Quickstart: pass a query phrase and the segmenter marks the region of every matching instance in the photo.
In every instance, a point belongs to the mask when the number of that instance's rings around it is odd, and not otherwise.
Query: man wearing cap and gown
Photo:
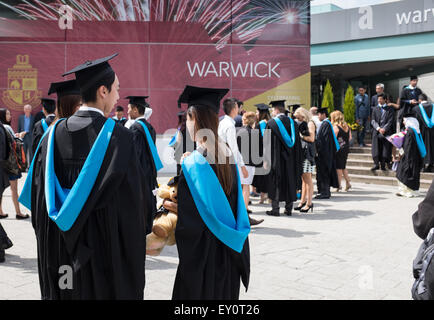
[[[132,133],[104,116],[112,110],[119,97],[119,80],[108,62],[116,54],[109,57],[87,62],[66,73],[75,73],[83,98],[83,104],[75,114],[67,120],[59,121],[50,129],[47,139],[43,139],[35,158],[31,184],[31,208],[38,249],[38,267],[42,299],[143,299],[144,282],[145,238],[145,218],[150,212],[149,200],[143,197],[148,192],[144,174],[140,167],[134,147]]]
[[[229,164],[233,178],[230,193],[225,192],[216,174],[215,156],[208,152],[206,142],[198,141],[198,149],[192,153],[184,155],[178,186],[178,220],[175,234],[179,258],[179,262],[173,292],[172,299],[177,300],[218,300],[235,300],[239,298],[240,278],[247,290],[250,273],[250,259],[248,235],[250,231],[249,221],[242,193],[239,175],[235,164]],[[182,96],[182,101],[197,109],[206,108],[208,119],[218,121],[218,114],[220,107],[220,101],[229,90],[186,86]],[[189,117],[186,123],[192,122]],[[192,137],[196,133],[191,132]]]
[[[410,76],[410,84],[402,89],[400,96],[399,102],[400,108],[398,112],[398,119],[401,126],[403,125],[402,120],[403,122],[403,115],[411,113],[413,109],[413,107],[418,105],[419,96],[423,93],[421,89],[417,87],[418,81],[418,76]]]
[[[433,104],[428,102],[428,98],[426,94],[421,94],[419,97],[419,105],[413,107],[413,113],[419,121],[420,128],[425,145],[426,146],[427,154],[424,160],[424,165],[423,172],[434,172],[434,115]]]
[[[273,101],[269,103],[273,108],[272,114],[274,119],[269,120],[265,129],[270,129],[271,133],[271,144],[266,144],[265,156],[269,155],[272,159],[265,159],[265,168],[271,168],[270,177],[272,182],[268,191],[268,196],[272,201],[272,210],[266,212],[267,215],[280,216],[279,207],[279,202],[285,202],[285,210],[284,215],[292,216],[293,202],[297,201],[297,185],[301,185],[302,165],[302,156],[301,143],[297,123],[291,118],[285,115],[285,100]]]
[[[126,126],[125,125],[128,120],[123,116],[124,112],[124,108],[121,106],[117,106],[115,111],[115,115],[112,118],[115,122],[121,124],[122,126]]]
[[[55,113],[56,108],[56,104],[55,100],[51,99],[47,99],[43,98],[42,100],[43,106],[43,111],[45,118],[40,120],[39,122],[35,123],[33,130],[32,139],[32,155],[36,150],[36,148],[42,136],[54,120],[56,116]]]
[[[130,96],[125,99],[129,99],[128,114],[135,122],[131,125],[130,130],[133,132],[135,148],[142,169],[145,175],[149,193],[146,196],[147,199],[151,199],[153,214],[147,217],[147,234],[152,233],[152,226],[154,217],[157,210],[156,205],[156,198],[153,194],[152,191],[158,188],[157,177],[157,173],[162,167],[161,159],[159,157],[156,147],[156,131],[145,118],[145,111],[150,105],[146,102],[147,96]]]
[[[329,199],[331,195],[330,192],[330,187],[338,188],[339,186],[335,161],[336,157],[336,153],[338,150],[339,143],[338,143],[331,123],[328,119],[328,108],[319,108],[318,113],[321,124],[317,134],[316,142],[317,156],[316,160],[317,168],[317,179],[318,193],[314,199]]]

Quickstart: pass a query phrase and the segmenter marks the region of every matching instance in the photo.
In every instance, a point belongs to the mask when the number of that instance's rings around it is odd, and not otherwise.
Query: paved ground
[[[404,199],[394,196],[395,189],[389,187],[355,184],[354,190],[347,193],[334,194],[332,200],[315,201],[314,213],[293,216],[269,217],[264,215],[269,206],[255,204],[251,207],[256,218],[265,217],[265,222],[258,227],[254,227],[250,236],[251,256],[251,278],[249,291],[241,290],[241,299],[411,299],[410,289],[412,284],[412,261],[421,242],[412,230],[411,214],[417,209],[417,204],[424,198]],[[11,216],[1,222],[14,243],[14,247],[7,251],[6,263],[0,265],[0,299],[40,299],[39,294],[35,238],[30,222],[15,220],[9,190],[4,195],[3,210]],[[147,258],[146,271],[147,282],[145,292],[145,299],[170,299],[177,266],[177,256],[176,247],[167,247],[160,256]],[[164,183],[167,179],[163,178],[159,181]]]

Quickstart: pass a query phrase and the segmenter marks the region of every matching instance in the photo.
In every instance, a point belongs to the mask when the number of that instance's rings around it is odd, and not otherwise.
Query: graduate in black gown
[[[33,130],[32,141],[32,154],[34,154],[38,145],[40,140],[45,132],[54,120],[56,116],[55,114],[56,108],[56,100],[43,98],[41,99],[43,107],[43,111],[45,118],[40,120],[39,122],[35,123]]]
[[[265,160],[265,167],[271,169],[270,176],[272,182],[268,191],[268,196],[272,201],[272,210],[266,212],[267,215],[276,216],[280,216],[279,207],[279,202],[285,202],[285,208],[284,215],[292,216],[293,202],[297,201],[297,186],[301,184],[302,166],[302,158],[301,142],[298,129],[298,124],[291,118],[285,114],[285,101],[281,101],[274,101],[270,102],[273,108],[272,114],[274,118],[268,121],[266,128],[271,131],[271,143],[266,146],[265,155],[272,157]]]
[[[379,105],[372,109],[371,123],[372,127],[372,155],[374,163],[374,167],[370,169],[373,171],[380,169],[384,171],[391,168],[392,152],[392,144],[386,138],[394,133],[395,133],[395,110],[393,107],[386,104],[386,94],[379,94],[377,98]]]
[[[195,144],[192,140],[186,128],[186,121],[187,115],[185,111],[183,111],[178,113],[178,125],[177,132],[169,144],[169,146],[174,148],[174,157],[177,164],[177,175],[179,175],[181,170],[181,159],[184,153],[188,152],[192,152],[196,149]]]
[[[119,97],[119,80],[108,62],[114,56],[87,62],[65,74],[75,73],[83,98],[83,106],[68,120],[58,121],[43,140],[35,158],[32,179],[31,197],[32,221],[36,233],[41,293],[43,299],[143,299],[145,247],[145,218],[150,212],[150,199],[146,199],[147,185],[134,148],[132,133],[103,115],[110,113]],[[62,287],[62,275],[69,273],[71,282],[65,280]]]
[[[248,217],[243,198],[238,170],[233,159],[226,158],[230,148],[218,141],[218,114],[221,100],[228,91],[227,89],[212,89],[187,86],[183,94],[189,106],[187,113],[187,129],[193,139],[198,145],[198,149],[192,153],[186,153],[183,158],[181,173],[178,186],[178,219],[175,235],[179,258],[179,262],[172,296],[173,300],[234,300],[238,299],[241,281],[247,290],[249,282],[250,268],[250,259],[248,235],[250,228]],[[201,129],[211,130],[214,135],[205,137],[199,135]],[[219,163],[219,153],[223,161]]]
[[[0,222],[0,263],[5,262],[5,250],[12,247],[12,242],[8,237],[6,232]],[[8,152],[9,152],[7,144],[7,136],[6,129],[1,122],[0,125],[0,160],[6,160]],[[9,185],[9,179],[7,173],[0,167],[0,208],[1,206],[2,196],[4,191]],[[0,215],[0,219],[6,218],[8,215]]]
[[[157,177],[157,173],[162,167],[161,161],[158,154],[155,146],[156,140],[156,131],[145,118],[145,111],[150,105],[146,102],[147,96],[129,96],[128,115],[136,122],[129,128],[133,132],[135,148],[142,169],[145,175],[149,193],[147,196],[152,199],[152,204],[153,214],[148,216],[147,225],[147,234],[152,233],[152,224],[157,210],[156,205],[156,198],[151,191],[158,188]]]
[[[261,197],[259,203],[263,204],[267,197],[268,191],[271,187],[272,183],[270,174],[270,170],[266,171],[262,160],[260,163],[256,165],[255,176],[253,180],[252,185],[256,188],[256,192],[260,193]],[[264,155],[264,141],[265,129],[269,120],[271,119],[270,110],[269,112],[270,106],[262,103],[255,105],[257,112],[258,122],[255,129],[260,131],[259,138],[259,155],[263,160]]]
[[[112,117],[113,120],[117,123],[123,126],[125,126],[125,125],[128,120],[123,116],[124,114],[124,108],[121,106],[117,106],[115,112],[115,116]]]
[[[418,105],[419,96],[423,93],[421,89],[417,87],[418,81],[418,76],[411,76],[409,85],[404,87],[401,92],[399,102],[400,108],[398,112],[398,119],[401,126],[403,125],[403,116],[412,112],[413,108]]]
[[[416,118],[413,117],[413,114],[404,115],[403,121],[406,128],[406,133],[401,151],[402,157],[398,164],[396,175],[399,182],[399,189],[398,196],[415,197],[420,186],[420,173],[423,166],[423,160],[427,152],[419,127],[419,123]]]
[[[428,102],[428,97],[424,94],[419,95],[419,105],[413,107],[413,113],[419,121],[421,133],[427,150],[427,154],[424,160],[424,172],[434,172],[434,121],[433,104]]]
[[[331,196],[330,187],[338,188],[339,186],[338,178],[336,168],[336,154],[338,150],[338,144],[332,124],[328,119],[328,108],[319,108],[318,113],[321,124],[317,134],[316,141],[317,156],[316,160],[317,170],[316,180],[317,178],[318,193],[315,197],[315,199],[329,199]]]

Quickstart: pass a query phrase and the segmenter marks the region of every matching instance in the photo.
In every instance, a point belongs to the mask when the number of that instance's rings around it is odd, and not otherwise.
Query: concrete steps
[[[355,182],[370,184],[380,185],[397,186],[398,184],[396,177],[396,172],[390,170],[386,171],[378,170],[374,172],[370,170],[374,164],[372,159],[370,146],[366,147],[352,147],[348,158],[347,167],[351,180]],[[421,173],[420,190],[427,190],[430,186],[434,178],[434,173]]]

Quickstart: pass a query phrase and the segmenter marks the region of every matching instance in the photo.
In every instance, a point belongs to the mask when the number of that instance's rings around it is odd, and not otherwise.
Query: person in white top
[[[218,131],[219,138],[228,145],[233,155],[233,157],[240,170],[240,174],[241,184],[244,180],[249,178],[249,172],[246,167],[241,154],[238,148],[236,132],[235,123],[235,118],[239,113],[239,108],[236,99],[226,99],[223,103],[223,108],[225,115],[220,121]],[[256,225],[264,221],[252,219],[249,215],[249,220],[251,225]],[[247,211],[250,213],[250,210]]]
[[[321,125],[321,121],[319,119],[318,112],[318,108],[316,107],[312,107],[310,110],[310,112],[312,116],[312,121],[315,123],[316,127],[316,132],[317,134]]]
[[[229,147],[233,155],[235,161],[241,170],[242,176],[247,179],[248,173],[246,168],[241,154],[238,148],[236,134],[235,122],[234,118],[238,115],[239,109],[237,104],[234,99],[226,99],[223,103],[223,108],[225,115],[222,119],[219,124],[218,132],[219,136]]]

